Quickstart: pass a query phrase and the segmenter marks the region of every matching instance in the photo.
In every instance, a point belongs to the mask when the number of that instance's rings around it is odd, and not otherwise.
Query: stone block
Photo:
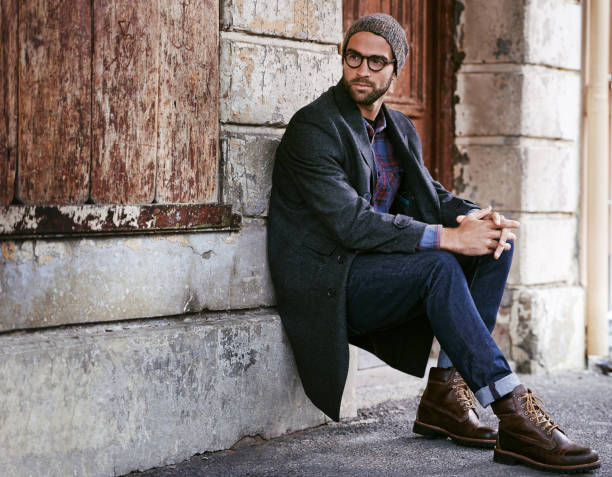
[[[247,435],[268,438],[324,423],[324,416],[304,394],[289,345],[277,315],[265,310],[245,313],[198,314],[187,318],[154,320],[63,328],[25,333],[13,333],[0,336],[0,449],[0,476],[111,476],[180,462],[197,453],[228,448]]]
[[[484,206],[491,204],[494,208],[506,211],[543,212],[564,212],[575,213],[578,208],[580,180],[578,147],[574,142],[504,138],[498,141],[492,140],[467,142],[458,145],[459,155],[453,166],[454,187],[460,195],[467,197]]]
[[[457,144],[458,154],[453,165],[453,188],[461,196],[474,201],[483,207],[491,205],[496,209],[506,211],[521,210],[522,196],[521,186],[524,179],[524,155],[520,147],[516,145],[506,145],[501,142],[497,144]]]
[[[286,125],[293,114],[301,107],[311,102],[341,78],[341,59],[336,46],[250,36],[232,32],[226,32],[221,34],[220,53],[220,122],[225,123],[234,123],[254,125]]]
[[[525,63],[546,65],[558,68],[580,70],[582,16],[580,2],[569,0],[531,0],[524,2],[513,0],[465,0],[460,4],[463,6],[457,27],[457,49],[465,54],[463,64]]]
[[[508,280],[508,285],[537,285],[559,283],[570,285],[577,283],[578,279],[578,224],[576,216],[567,214],[556,214],[552,215],[538,214],[524,214],[517,218],[521,221],[521,227],[519,231],[512,266]]]
[[[528,288],[520,287],[511,291],[512,295],[508,328],[511,345],[511,357],[516,363],[518,371],[535,373],[584,368],[585,362],[585,318],[584,309],[585,305],[584,290],[578,286],[559,286],[557,287],[534,287]]]
[[[457,28],[457,49],[465,54],[462,64],[477,63],[523,63],[524,51],[523,35],[525,18],[525,8],[523,3],[515,0],[465,0],[460,3],[463,7]]]
[[[245,219],[239,232],[152,235],[87,239],[51,240],[34,240],[1,243],[0,270],[0,331],[77,323],[155,317],[210,310],[235,309],[274,305],[275,299],[267,265],[265,220]]]
[[[581,2],[573,0],[533,0],[526,2],[525,9],[524,41],[525,47],[525,62],[533,64],[540,64],[579,71],[581,67],[582,13]]]
[[[580,109],[580,78],[577,72],[527,65],[513,66],[492,73],[479,67],[465,67],[458,73],[457,94],[459,102],[456,106],[456,136],[526,136],[538,138],[564,139],[576,141],[579,133]]]
[[[457,75],[457,86],[456,95],[459,100],[455,107],[456,119],[455,128],[456,136],[516,136],[521,134],[521,107],[524,77],[519,66],[511,71],[494,73],[488,72],[466,72],[463,68]]]
[[[342,39],[342,2],[338,0],[287,0],[272,2],[254,2],[243,0],[223,0],[221,4],[221,23],[224,30],[242,31],[279,37],[290,38],[328,43],[340,43]]]
[[[523,96],[521,106],[521,131],[523,135],[534,137],[556,138],[577,141],[580,133],[580,121],[581,117],[580,104],[581,92],[579,71],[566,71],[542,67],[526,66],[525,71],[525,79],[523,83]]]
[[[221,134],[222,138],[223,162],[223,203],[232,204],[234,210],[245,216],[258,216],[267,215],[269,196],[271,187],[274,156],[284,130],[271,128],[258,128],[228,125],[223,127]]]

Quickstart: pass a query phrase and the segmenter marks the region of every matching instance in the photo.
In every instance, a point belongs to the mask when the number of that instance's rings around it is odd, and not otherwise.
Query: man
[[[432,367],[413,430],[429,437],[448,436],[462,444],[493,448],[496,461],[510,463],[520,462],[548,470],[563,472],[589,471],[601,465],[595,451],[572,443],[539,405],[537,398],[521,384],[491,337],[512,257],[513,232],[520,224],[451,194],[432,178],[422,163],[420,140],[409,118],[384,106],[383,97],[405,63],[408,47],[403,29],[392,17],[380,13],[359,18],[347,32],[343,44],[343,74],[342,81],[293,116],[277,151],[269,213],[268,255],[280,314],[291,343],[306,395],[326,414],[337,421],[348,368],[348,342],[375,353],[394,368],[423,377],[434,334],[443,348],[436,369]],[[483,406],[491,405],[500,420],[499,431],[479,424],[472,391]]]

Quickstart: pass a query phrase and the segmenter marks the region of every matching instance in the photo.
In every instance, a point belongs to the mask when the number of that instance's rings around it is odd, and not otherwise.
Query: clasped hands
[[[458,228],[443,228],[441,237],[440,248],[465,255],[477,256],[493,253],[495,259],[499,258],[504,250],[510,250],[511,246],[508,242],[516,239],[515,235],[511,230],[521,227],[518,221],[508,219],[498,213],[493,211],[491,206],[466,215],[457,216]]]

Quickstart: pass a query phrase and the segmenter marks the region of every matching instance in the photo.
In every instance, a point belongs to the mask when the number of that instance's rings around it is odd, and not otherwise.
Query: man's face
[[[379,71],[373,71],[368,67],[366,58],[364,58],[360,66],[356,68],[351,68],[343,60],[343,83],[352,99],[358,104],[370,105],[386,93],[395,77],[393,64],[389,64]],[[393,59],[391,47],[383,37],[369,32],[358,32],[351,36],[346,49],[347,54],[353,52],[365,57],[371,56],[383,57],[388,61]]]

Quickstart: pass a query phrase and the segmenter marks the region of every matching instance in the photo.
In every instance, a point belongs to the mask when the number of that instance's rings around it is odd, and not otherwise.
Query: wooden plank
[[[149,203],[154,199],[157,111],[159,37],[158,0],[98,0],[94,4],[93,108],[92,198],[95,202],[108,203]]]
[[[68,2],[53,0],[31,0],[19,2],[19,117],[18,198],[25,204],[72,203],[81,203],[87,200],[89,185],[91,105],[90,101],[91,79],[91,13],[89,0],[75,0]]]
[[[17,0],[0,0],[0,205],[8,204],[13,200],[15,179],[17,148],[17,65],[18,61],[17,38]]]
[[[432,53],[433,59],[432,71],[431,75],[434,79],[431,92],[433,113],[431,124],[432,128],[430,148],[431,152],[429,168],[434,178],[442,183],[450,191],[452,187],[452,170],[453,166],[452,155],[454,144],[454,137],[453,118],[455,82],[454,33],[455,26],[454,7],[454,0],[442,0],[427,6],[433,10],[430,15],[431,19],[432,37],[436,39],[433,43]]]
[[[239,230],[241,216],[233,213],[230,205],[208,204],[167,204],[137,205],[87,205],[34,206],[0,206],[0,239],[21,237],[132,233],[175,232],[182,232],[212,230]]]
[[[159,110],[160,118],[158,160],[157,201],[162,202],[210,202],[216,200],[218,165],[217,155],[218,143],[218,4],[217,0],[169,0],[162,3],[160,14],[161,42]]]

